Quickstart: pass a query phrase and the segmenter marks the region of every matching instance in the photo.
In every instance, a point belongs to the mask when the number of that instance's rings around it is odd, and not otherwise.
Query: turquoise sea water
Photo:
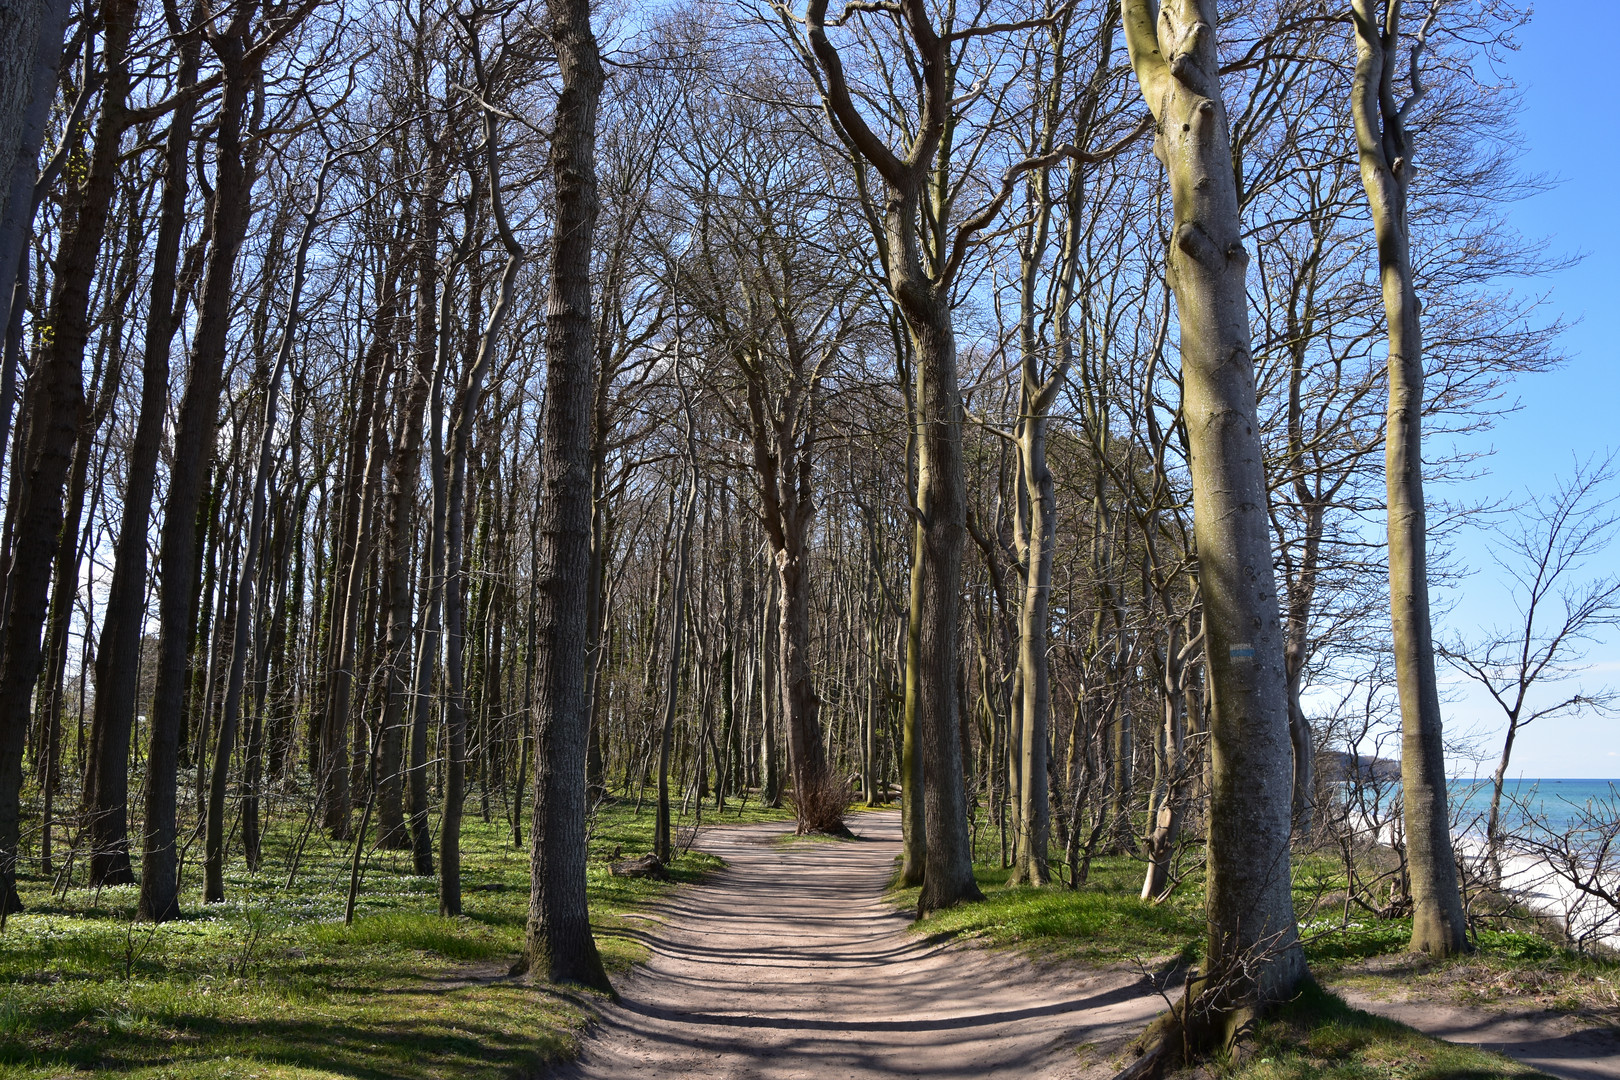
[[[1620,816],[1620,781],[1601,779],[1510,779],[1505,782],[1503,804],[1504,824],[1511,830],[1519,814],[1509,802],[1509,796],[1537,809],[1537,815],[1553,828],[1561,828],[1575,820],[1580,809],[1590,805],[1603,816]],[[1453,818],[1462,832],[1483,832],[1491,794],[1490,779],[1448,781],[1448,792]]]

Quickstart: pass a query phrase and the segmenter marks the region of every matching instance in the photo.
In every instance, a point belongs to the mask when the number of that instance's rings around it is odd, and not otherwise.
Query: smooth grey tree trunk
[[[1422,92],[1398,106],[1395,88],[1401,9],[1400,0],[1354,0],[1352,8],[1357,54],[1352,103],[1361,173],[1373,222],[1389,336],[1388,401],[1385,443],[1392,631],[1402,723],[1401,767],[1404,823],[1413,902],[1412,950],[1445,957],[1467,949],[1466,927],[1450,833],[1441,713],[1435,669],[1426,561],[1426,516],[1422,471],[1423,356],[1420,311],[1412,271],[1407,212],[1412,149],[1405,125],[1406,114]],[[1421,37],[1410,62],[1415,65],[1421,53]]]
[[[1245,285],[1246,265],[1228,125],[1221,93],[1215,0],[1163,0],[1156,13],[1150,0],[1123,0],[1123,21],[1128,50],[1144,97],[1157,122],[1154,150],[1167,171],[1174,210],[1168,268],[1180,321],[1180,350],[1209,684],[1213,697],[1210,719],[1212,782],[1209,802],[1207,912],[1208,938],[1200,982],[1188,991],[1216,991],[1210,1027],[1189,1033],[1195,1046],[1227,1042],[1246,1011],[1287,999],[1306,974],[1291,895],[1290,841],[1293,758],[1289,730],[1283,632],[1275,584]]]

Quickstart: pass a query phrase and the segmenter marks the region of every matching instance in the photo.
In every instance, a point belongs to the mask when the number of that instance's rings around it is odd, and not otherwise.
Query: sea
[[[1509,778],[1504,785],[1502,812],[1506,829],[1511,832],[1522,814],[1513,802],[1532,808],[1543,823],[1558,831],[1578,823],[1587,807],[1596,816],[1606,819],[1620,818],[1620,781],[1605,779],[1555,779]],[[1484,779],[1454,779],[1448,782],[1448,798],[1457,833],[1483,836],[1491,795],[1491,781]]]

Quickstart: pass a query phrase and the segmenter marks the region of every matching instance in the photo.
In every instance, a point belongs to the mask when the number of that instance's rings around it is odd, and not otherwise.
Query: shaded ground
[[[621,1080],[628,1077],[700,1077],[731,1080],[999,1077],[1064,1078],[1109,1072],[1104,1063],[1164,1005],[1134,973],[1045,969],[1007,954],[941,944],[905,931],[911,920],[883,900],[901,835],[897,813],[867,813],[852,818],[858,841],[780,843],[786,824],[706,830],[700,845],[729,865],[704,885],[685,889],[646,919],[650,960],[618,984],[622,1003],[606,1007],[590,1035],[582,1040],[580,1059],[553,1074],[571,1080]]]
[[[1553,1076],[1576,1080],[1615,1080],[1620,1077],[1620,1033],[1610,1027],[1594,1027],[1565,1016],[1543,1010],[1507,1010],[1451,1004],[1416,996],[1371,993],[1360,987],[1334,987],[1335,992],[1356,1008],[1399,1021],[1432,1036],[1505,1054]]]
[[[1091,970],[1072,963],[1044,963],[909,932],[910,916],[896,911],[886,893],[901,835],[897,813],[865,813],[852,819],[858,841],[794,840],[788,823],[713,828],[702,833],[701,849],[726,861],[726,869],[676,895],[636,921],[650,959],[617,982],[622,1002],[602,1007],[576,1061],[554,1067],[556,1080],[623,1080],[636,1077],[765,1080],[994,1077],[1067,1080],[1113,1076],[1127,1043],[1164,1004],[1142,977],[1128,970]],[[1385,973],[1336,988],[1350,1004],[1450,1041],[1507,1054],[1544,1073],[1573,1080],[1620,1080],[1620,1033],[1545,1011],[1507,1011],[1443,1003]],[[1389,1045],[1346,1049],[1368,1068],[1351,1068],[1353,1075],[1403,1075],[1440,1048],[1373,1032],[1340,1031],[1330,1023],[1314,1041],[1381,1041]],[[1434,1075],[1508,1076],[1480,1057],[1460,1071],[1436,1060]],[[1265,1060],[1238,1072],[1295,1076],[1298,1063]]]

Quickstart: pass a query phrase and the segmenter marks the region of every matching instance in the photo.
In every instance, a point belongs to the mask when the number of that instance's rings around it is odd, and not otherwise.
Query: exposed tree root
[[[1203,1057],[1219,1052],[1230,1053],[1250,1034],[1265,1011],[1251,1003],[1230,1003],[1228,988],[1205,978],[1189,981],[1185,995],[1153,1021],[1131,1045],[1135,1059],[1116,1075],[1115,1080],[1157,1080],[1173,1070]]]

